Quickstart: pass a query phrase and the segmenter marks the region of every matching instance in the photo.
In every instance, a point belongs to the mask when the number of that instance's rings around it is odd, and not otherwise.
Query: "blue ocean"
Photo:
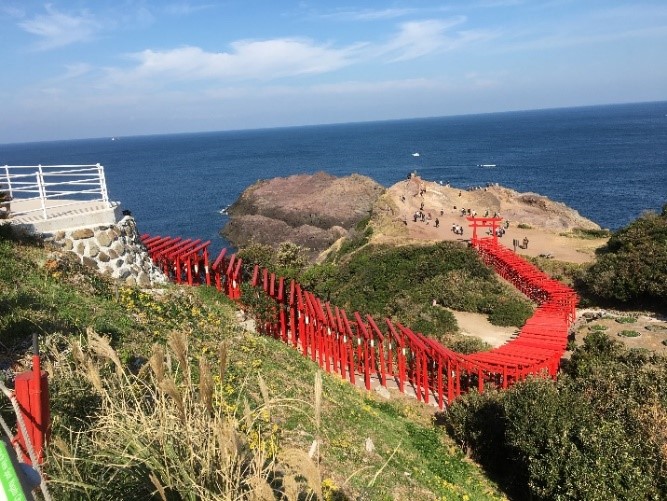
[[[355,173],[365,174],[385,186],[393,185],[415,169],[425,180],[448,182],[461,189],[495,182],[522,192],[535,192],[567,204],[605,228],[618,229],[648,210],[658,211],[667,201],[667,102],[644,103],[345,124],[234,131],[90,139],[0,145],[0,165],[104,164],[110,196],[135,215],[140,231],[153,234],[211,239],[215,250],[227,244],[218,233],[227,220],[220,210],[233,203],[245,188],[260,179],[323,171],[339,176]]]

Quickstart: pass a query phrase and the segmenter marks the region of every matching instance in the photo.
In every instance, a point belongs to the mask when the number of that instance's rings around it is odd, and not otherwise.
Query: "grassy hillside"
[[[235,306],[210,288],[181,288],[171,285],[159,290],[143,291],[119,287],[64,257],[35,245],[0,239],[0,334],[3,363],[21,361],[31,332],[38,331],[51,375],[53,433],[46,466],[55,499],[264,499],[281,494],[292,499],[342,499],[498,499],[504,497],[432,422],[432,411],[397,395],[388,400],[358,390],[336,377],[320,373],[316,365],[281,343],[243,330],[235,318]]]

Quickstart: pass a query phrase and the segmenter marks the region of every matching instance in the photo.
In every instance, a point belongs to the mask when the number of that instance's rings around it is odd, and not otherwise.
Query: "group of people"
[[[422,208],[413,214],[413,222],[420,221],[429,224],[432,219],[431,213],[429,212],[427,213],[423,211],[423,203]],[[438,229],[440,223],[439,219],[436,217],[434,221],[434,226]],[[408,221],[403,221],[406,223]]]
[[[451,231],[455,234],[459,235],[463,235],[463,227],[454,223],[452,225]]]

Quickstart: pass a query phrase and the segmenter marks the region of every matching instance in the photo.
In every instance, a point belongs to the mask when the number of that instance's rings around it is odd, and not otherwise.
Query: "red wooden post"
[[[366,318],[367,318],[375,337],[377,337],[377,347],[379,359],[380,369],[380,380],[382,386],[386,386],[386,363],[384,349],[384,337],[378,327],[371,315],[367,315]]]
[[[340,366],[341,376],[344,380],[346,377],[346,372],[348,365],[347,331],[341,318],[339,309],[336,306],[334,309],[337,326],[338,333],[339,333],[338,337],[340,349],[340,355],[341,361]]]
[[[366,327],[361,318],[358,312],[355,311],[354,315],[357,322],[357,330],[358,340],[362,340],[359,346],[359,353],[362,354],[364,361],[364,380],[366,389],[370,390],[371,386],[370,381],[370,373],[371,369],[370,365],[369,340],[369,336]]]
[[[287,324],[285,306],[284,282],[284,278],[280,277],[279,282],[277,299],[278,299],[279,312],[280,332],[280,336],[283,342],[288,343],[287,330]]]
[[[233,299],[233,289],[234,289],[232,277],[233,272],[233,268],[235,264],[236,254],[231,254],[228,265],[225,274],[226,278],[225,283],[225,291],[227,295],[230,299]]]
[[[448,404],[452,403],[454,399],[454,376],[452,360],[449,357],[447,360],[447,398]]]
[[[241,296],[241,281],[242,259],[238,258],[236,264],[232,277],[233,299],[235,300],[239,300]]]
[[[207,247],[204,251],[203,261],[205,273],[205,282],[207,286],[211,286],[211,280],[209,262],[209,252]]]
[[[48,382],[48,373],[41,370],[37,339],[37,334],[33,334],[33,370],[21,373],[15,377],[15,395],[26,427],[27,437],[24,436],[20,428],[17,439],[28,464],[33,464],[28,454],[27,439],[31,443],[38,463],[42,464],[44,457],[44,447],[50,433],[50,416]]]
[[[340,312],[343,323],[345,327],[347,342],[346,344],[349,350],[348,355],[348,360],[349,364],[348,368],[348,372],[351,384],[355,384],[356,368],[354,352],[355,350],[354,346],[355,342],[354,338],[354,334],[350,326],[349,320],[348,320],[346,315],[345,310],[341,309]]]
[[[292,342],[293,347],[297,347],[298,340],[297,325],[296,319],[297,315],[296,289],[295,285],[295,281],[292,279],[290,282],[290,297],[289,301],[290,311],[290,334]]]
[[[222,269],[224,265],[224,258],[227,251],[225,247],[220,253],[216,259],[212,267],[214,274],[216,287],[219,292],[222,292]]]
[[[307,343],[308,343],[306,330],[305,319],[305,315],[302,295],[300,286],[297,282],[296,287],[297,308],[298,316],[298,336],[301,342],[302,350],[302,354],[307,357]]]
[[[438,405],[440,409],[443,409],[444,405],[443,379],[443,369],[442,356],[438,353],[437,366],[437,385]]]

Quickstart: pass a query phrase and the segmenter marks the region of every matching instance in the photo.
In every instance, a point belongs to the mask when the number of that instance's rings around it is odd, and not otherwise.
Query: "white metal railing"
[[[0,190],[7,192],[13,201],[38,201],[37,207],[21,210],[21,214],[41,211],[44,219],[48,219],[47,209],[53,209],[77,204],[83,201],[92,202],[101,202],[110,207],[103,166],[99,164],[91,165],[8,166],[0,167]]]

